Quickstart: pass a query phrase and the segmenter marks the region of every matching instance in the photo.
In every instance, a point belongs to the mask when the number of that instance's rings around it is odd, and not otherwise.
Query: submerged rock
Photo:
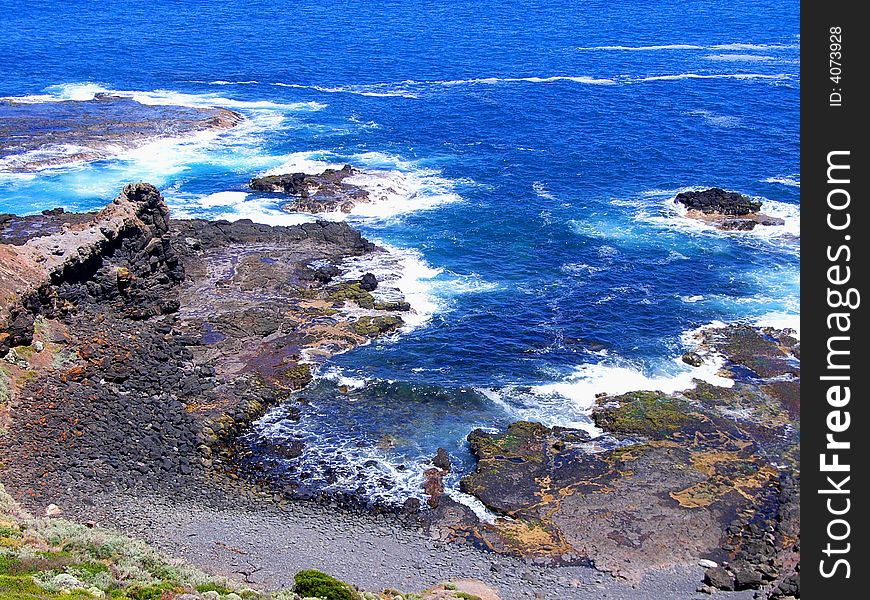
[[[682,361],[687,364],[694,367],[698,367],[702,366],[704,362],[702,357],[698,353],[694,352],[685,352],[681,358]]]

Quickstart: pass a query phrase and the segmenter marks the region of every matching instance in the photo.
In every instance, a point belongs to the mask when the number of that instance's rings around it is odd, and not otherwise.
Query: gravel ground
[[[704,573],[698,566],[652,573],[636,586],[585,567],[549,568],[455,544],[441,544],[390,514],[351,513],[342,509],[309,503],[291,503],[279,508],[268,502],[244,501],[241,507],[223,502],[209,506],[194,502],[178,502],[166,497],[116,495],[104,497],[89,497],[81,506],[67,506],[67,514],[83,520],[93,520],[143,539],[167,553],[183,559],[207,571],[249,582],[257,587],[273,590],[291,586],[295,572],[308,568],[320,569],[367,590],[379,590],[389,587],[415,592],[448,579],[477,578],[496,588],[504,600],[536,599],[557,600],[616,599],[635,600],[705,598],[709,596],[695,592]],[[724,594],[731,600],[752,599],[752,592]]]

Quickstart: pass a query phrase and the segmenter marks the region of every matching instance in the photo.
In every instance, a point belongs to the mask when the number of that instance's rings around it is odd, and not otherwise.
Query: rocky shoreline
[[[204,548],[182,543],[173,531],[150,531],[147,522],[181,525],[178,507],[212,525],[231,514],[257,528],[260,511],[313,511],[315,523],[337,519],[363,541],[374,518],[413,549],[420,573],[405,580],[430,586],[434,568],[423,565],[427,557],[462,556],[452,566],[500,588],[503,597],[594,597],[589,566],[620,576],[631,586],[685,565],[707,565],[702,594],[720,590],[758,590],[771,597],[799,596],[799,452],[799,342],[787,331],[736,326],[703,330],[697,351],[683,359],[697,368],[713,354],[723,356],[734,387],[698,386],[677,394],[642,392],[598,399],[593,417],[605,434],[593,440],[583,431],[518,422],[499,434],[476,430],[467,439],[479,463],[460,485],[498,517],[494,523],[481,522],[470,508],[445,495],[442,481],[452,465],[441,451],[425,474],[427,506],[407,505],[400,516],[355,513],[294,503],[295,493],[240,469],[236,438],[251,422],[277,403],[304,411],[296,392],[312,381],[312,369],[330,357],[398,330],[412,307],[394,295],[382,296],[375,275],[347,280],[344,261],[384,252],[346,224],[320,221],[289,227],[272,227],[245,221],[172,220],[158,189],[146,184],[132,184],[98,214],[77,215],[55,210],[33,217],[0,217],[0,357],[0,448],[5,456],[2,481],[15,498],[37,514],[53,503],[80,519],[100,519],[169,547],[179,544],[194,556]],[[268,183],[323,207],[342,209],[350,167],[337,171]],[[691,595],[703,574],[679,575],[681,596]],[[337,535],[319,556],[324,563],[342,546]],[[258,552],[261,562],[278,560]]]
[[[642,391],[616,396],[599,395],[592,415],[603,434],[593,439],[584,431],[518,421],[499,434],[476,430],[467,438],[478,461],[475,471],[461,479],[461,490],[477,497],[499,517],[494,523],[482,523],[465,507],[451,506],[452,518],[432,523],[445,539],[472,539],[497,552],[532,557],[544,564],[587,563],[633,580],[650,570],[691,561],[706,565],[705,583],[698,591],[753,589],[771,598],[799,596],[799,354],[799,342],[789,331],[733,325],[706,329],[700,333],[699,352],[726,358],[723,374],[736,379],[733,387],[720,387],[696,380],[696,387],[676,394]],[[699,366],[705,360],[699,353],[685,358]]]
[[[409,304],[375,302],[376,280],[332,283],[344,258],[383,252],[345,224],[321,222],[275,228],[244,222],[171,221],[159,191],[146,184],[129,185],[109,207],[90,218],[58,212],[40,217],[8,220],[0,236],[3,242],[0,289],[5,299],[0,317],[0,349],[5,356],[16,421],[8,439],[13,456],[25,451],[23,463],[8,476],[36,500],[52,501],[38,492],[40,480],[56,474],[62,484],[123,485],[128,481],[164,484],[221,461],[219,452],[229,451],[227,441],[248,422],[311,381],[311,368],[332,355],[399,328]],[[108,461],[97,448],[112,436],[120,450]],[[145,423],[147,431],[128,431],[130,423]]]

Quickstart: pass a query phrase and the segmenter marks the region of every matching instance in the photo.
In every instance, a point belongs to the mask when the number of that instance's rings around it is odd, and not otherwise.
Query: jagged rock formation
[[[61,232],[30,239],[20,246],[0,245],[0,292],[4,299],[0,312],[0,353],[5,353],[11,346],[31,343],[34,316],[38,314],[54,317],[68,312],[85,303],[114,302],[132,318],[142,318],[178,310],[177,302],[166,298],[166,290],[183,279],[184,272],[169,242],[168,210],[159,192],[149,184],[140,183],[127,185],[118,197],[89,221],[75,225],[66,225]]]

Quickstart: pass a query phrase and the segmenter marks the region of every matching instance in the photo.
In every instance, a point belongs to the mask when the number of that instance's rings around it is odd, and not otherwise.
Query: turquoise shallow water
[[[87,100],[102,91],[121,92],[140,103],[230,107],[248,118],[241,127],[223,134],[144,147],[100,162],[27,174],[0,172],[0,211],[32,212],[60,205],[78,211],[102,206],[129,180],[147,180],[161,186],[176,215],[292,222],[270,199],[245,193],[246,180],[271,169],[312,171],[349,162],[373,173],[364,183],[386,199],[349,219],[369,236],[404,256],[404,288],[418,309],[418,325],[399,336],[335,358],[322,372],[326,379],[310,392],[314,408],[297,425],[283,421],[280,409],[261,422],[262,435],[302,437],[311,443],[296,471],[336,470],[311,484],[354,490],[379,499],[395,499],[416,491],[420,462],[444,445],[467,468],[463,439],[473,426],[499,427],[518,417],[588,427],[585,409],[596,391],[687,385],[694,374],[676,359],[690,345],[685,332],[714,321],[795,323],[799,310],[799,17],[795,3],[707,2],[566,2],[528,3],[522,11],[497,2],[457,2],[450,7],[420,8],[419,3],[131,2],[12,2],[0,1],[0,96],[26,98],[39,110],[60,99]],[[670,201],[680,189],[716,185],[762,198],[766,211],[787,219],[778,231],[724,234],[682,219]],[[334,391],[341,382],[354,388],[349,398]],[[358,478],[357,466],[373,460],[377,463]],[[394,444],[376,446],[387,435],[395,437]]]

